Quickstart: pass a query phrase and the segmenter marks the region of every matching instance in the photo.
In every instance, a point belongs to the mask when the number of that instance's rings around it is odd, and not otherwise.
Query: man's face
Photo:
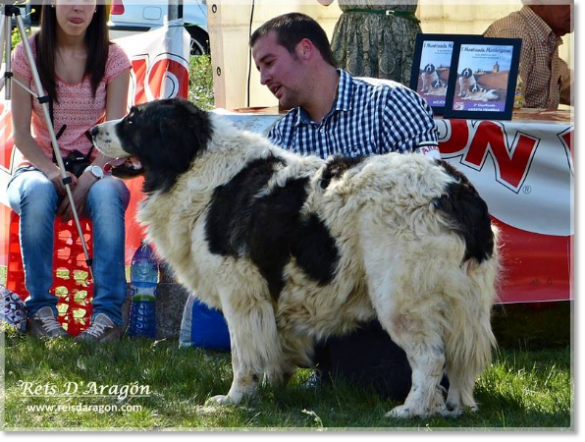
[[[276,33],[273,31],[258,39],[252,48],[252,53],[256,66],[260,73],[260,78],[261,84],[266,85],[283,107],[290,108],[302,105],[302,101],[301,96],[306,87],[303,83],[301,73],[304,72],[304,67],[301,61],[293,54],[289,53],[285,47],[278,44]]]
[[[566,5],[539,5],[540,11],[536,12],[549,26],[555,34],[560,37],[569,33],[573,32],[573,22],[571,18],[572,7],[571,3]]]

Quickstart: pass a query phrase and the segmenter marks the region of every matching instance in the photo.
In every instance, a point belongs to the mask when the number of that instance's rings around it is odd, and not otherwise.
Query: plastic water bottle
[[[156,299],[155,294],[158,280],[159,266],[153,251],[149,244],[142,242],[141,246],[134,254],[131,264],[131,283],[132,299],[128,332],[128,336],[140,336],[154,339],[156,335]]]

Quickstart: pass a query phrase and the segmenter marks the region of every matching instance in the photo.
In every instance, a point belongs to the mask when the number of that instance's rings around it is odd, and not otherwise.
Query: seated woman
[[[93,312],[90,327],[76,338],[83,341],[107,342],[120,338],[123,322],[121,310],[126,294],[124,247],[125,233],[125,212],[129,199],[128,189],[121,181],[103,173],[103,167],[109,159],[93,149],[87,132],[96,124],[106,120],[121,118],[126,113],[131,63],[123,50],[109,41],[106,6],[93,0],[85,0],[74,4],[69,0],[53,0],[43,5],[40,31],[29,39],[43,88],[51,99],[53,129],[60,135],[58,143],[62,157],[66,157],[74,151],[87,158],[88,166],[67,174],[72,180],[71,185],[74,203],[78,213],[91,219],[93,224],[93,259],[94,289]],[[11,208],[20,215],[20,239],[25,275],[25,284],[31,296],[26,300],[31,334],[42,337],[68,336],[57,320],[57,298],[49,292],[52,282],[53,232],[56,215],[66,221],[72,218],[72,210],[58,166],[54,163],[50,135],[38,100],[20,87],[14,87],[12,102],[14,141],[24,158],[8,185],[8,197]],[[13,56],[14,78],[35,91],[34,77],[21,44],[15,48]]]

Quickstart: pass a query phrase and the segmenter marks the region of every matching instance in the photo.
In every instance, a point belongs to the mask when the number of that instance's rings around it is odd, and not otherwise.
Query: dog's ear
[[[187,134],[188,128],[181,126],[179,119],[171,117],[162,117],[159,122],[159,129],[163,142],[163,148],[164,152],[161,153],[164,164],[173,170],[179,172],[186,171],[189,167],[193,158],[193,154]]]
[[[211,138],[211,122],[208,114],[190,103],[180,101],[175,107],[173,114],[161,116],[159,123],[159,128],[163,143],[163,149],[165,149],[164,160],[172,169],[179,172],[186,171],[190,166],[194,158],[201,152],[207,148],[207,144]]]

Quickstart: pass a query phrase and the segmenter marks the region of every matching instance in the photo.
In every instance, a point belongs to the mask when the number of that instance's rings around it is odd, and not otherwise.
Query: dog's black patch
[[[284,160],[273,157],[251,162],[228,183],[215,189],[206,223],[206,236],[211,253],[238,258],[248,255],[267,282],[271,296],[277,300],[284,286],[284,268],[293,256],[296,260],[296,264],[312,279],[322,285],[329,283],[333,278],[339,257],[335,242],[324,223],[314,214],[305,217],[301,216],[301,210],[307,197],[308,178],[289,179],[282,187],[275,188],[265,196],[258,195],[264,189],[278,165],[284,165]]]
[[[211,202],[210,210],[206,222],[206,238],[209,244],[210,251],[215,254],[237,258],[245,251],[241,247],[247,246],[246,252],[250,251],[248,239],[249,230],[253,215],[251,208],[254,203],[255,196],[265,187],[274,173],[277,164],[284,165],[284,161],[272,156],[265,159],[259,159],[251,162],[244,168],[228,183],[215,189]]]
[[[144,192],[151,193],[157,190],[168,191],[176,182],[178,177],[189,169],[194,158],[205,149],[212,136],[212,130],[209,115],[186,100],[178,99],[168,99],[155,101],[131,108],[130,112],[116,127],[117,135],[120,139],[124,150],[139,159],[144,169],[145,181],[143,187]],[[181,145],[181,150],[175,147]]]
[[[321,186],[323,189],[327,188],[332,180],[340,178],[344,172],[357,165],[361,163],[365,157],[363,156],[358,156],[356,157],[335,157],[328,160],[326,164],[326,167],[323,173],[321,182]]]
[[[435,207],[445,213],[454,221],[458,234],[462,236],[466,244],[466,250],[464,261],[472,258],[481,263],[493,256],[494,246],[494,239],[487,204],[479,195],[474,187],[464,175],[448,163],[441,160],[435,161],[444,168],[446,172],[458,181],[448,185],[446,191],[448,193],[434,200]]]

